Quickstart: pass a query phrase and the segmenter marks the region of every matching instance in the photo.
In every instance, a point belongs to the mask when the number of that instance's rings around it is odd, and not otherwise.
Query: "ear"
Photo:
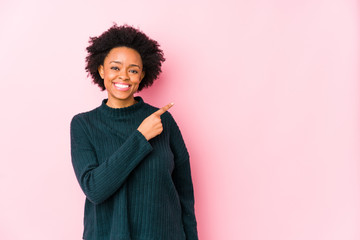
[[[98,70],[99,74],[102,79],[104,79],[104,66],[103,65],[99,65]]]

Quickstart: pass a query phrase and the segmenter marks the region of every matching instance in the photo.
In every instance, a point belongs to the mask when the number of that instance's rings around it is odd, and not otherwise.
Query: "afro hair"
[[[97,84],[103,92],[105,89],[104,81],[98,73],[98,67],[103,64],[106,57],[112,48],[123,46],[131,48],[137,51],[141,57],[143,65],[143,71],[145,71],[145,76],[140,83],[138,90],[139,91],[152,85],[154,81],[158,77],[161,72],[162,63],[165,59],[158,43],[150,38],[141,31],[130,26],[126,25],[118,26],[115,23],[113,26],[99,36],[97,37],[90,37],[89,45],[86,49],[88,53],[86,60],[86,65],[85,69],[92,78],[94,84]]]

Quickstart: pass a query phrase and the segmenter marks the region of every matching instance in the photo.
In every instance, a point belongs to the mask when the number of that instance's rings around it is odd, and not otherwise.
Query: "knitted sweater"
[[[86,197],[84,215],[84,226],[83,239],[90,240],[197,240],[197,224],[194,209],[194,198],[189,159],[189,155],[178,127],[170,113],[166,112],[161,115],[163,130],[161,134],[148,141],[137,129],[143,120],[158,109],[144,102],[141,97],[134,97],[138,102],[131,106],[123,108],[111,108],[106,105],[107,99],[103,100],[101,105],[93,110],[75,115],[71,122],[71,154],[73,167],[78,181]]]

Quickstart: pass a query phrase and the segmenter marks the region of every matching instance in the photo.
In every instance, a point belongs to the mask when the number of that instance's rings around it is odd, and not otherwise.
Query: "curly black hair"
[[[98,73],[98,67],[104,64],[104,60],[112,48],[123,46],[131,48],[137,51],[141,57],[143,65],[143,71],[145,71],[145,75],[139,85],[138,91],[139,91],[152,85],[155,80],[161,72],[161,65],[165,60],[163,52],[160,48],[159,44],[154,40],[151,39],[141,31],[126,24],[121,26],[114,24],[114,25],[98,37],[90,37],[89,44],[90,44],[86,49],[88,53],[86,60],[86,65],[85,69],[92,78],[94,84],[97,84],[103,92],[105,89],[104,81]]]

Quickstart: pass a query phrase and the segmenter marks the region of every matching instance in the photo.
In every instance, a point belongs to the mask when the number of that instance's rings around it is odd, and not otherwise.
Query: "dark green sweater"
[[[84,228],[83,239],[91,240],[197,240],[197,225],[194,210],[194,198],[189,159],[189,155],[178,127],[170,113],[166,112],[161,116],[163,127],[163,133],[148,141],[137,129],[143,120],[158,109],[144,102],[141,97],[134,97],[138,102],[131,106],[124,108],[111,108],[106,105],[107,99],[103,99],[102,105],[88,112],[78,114],[71,120],[71,150],[72,162],[78,182],[86,196],[84,215]]]

